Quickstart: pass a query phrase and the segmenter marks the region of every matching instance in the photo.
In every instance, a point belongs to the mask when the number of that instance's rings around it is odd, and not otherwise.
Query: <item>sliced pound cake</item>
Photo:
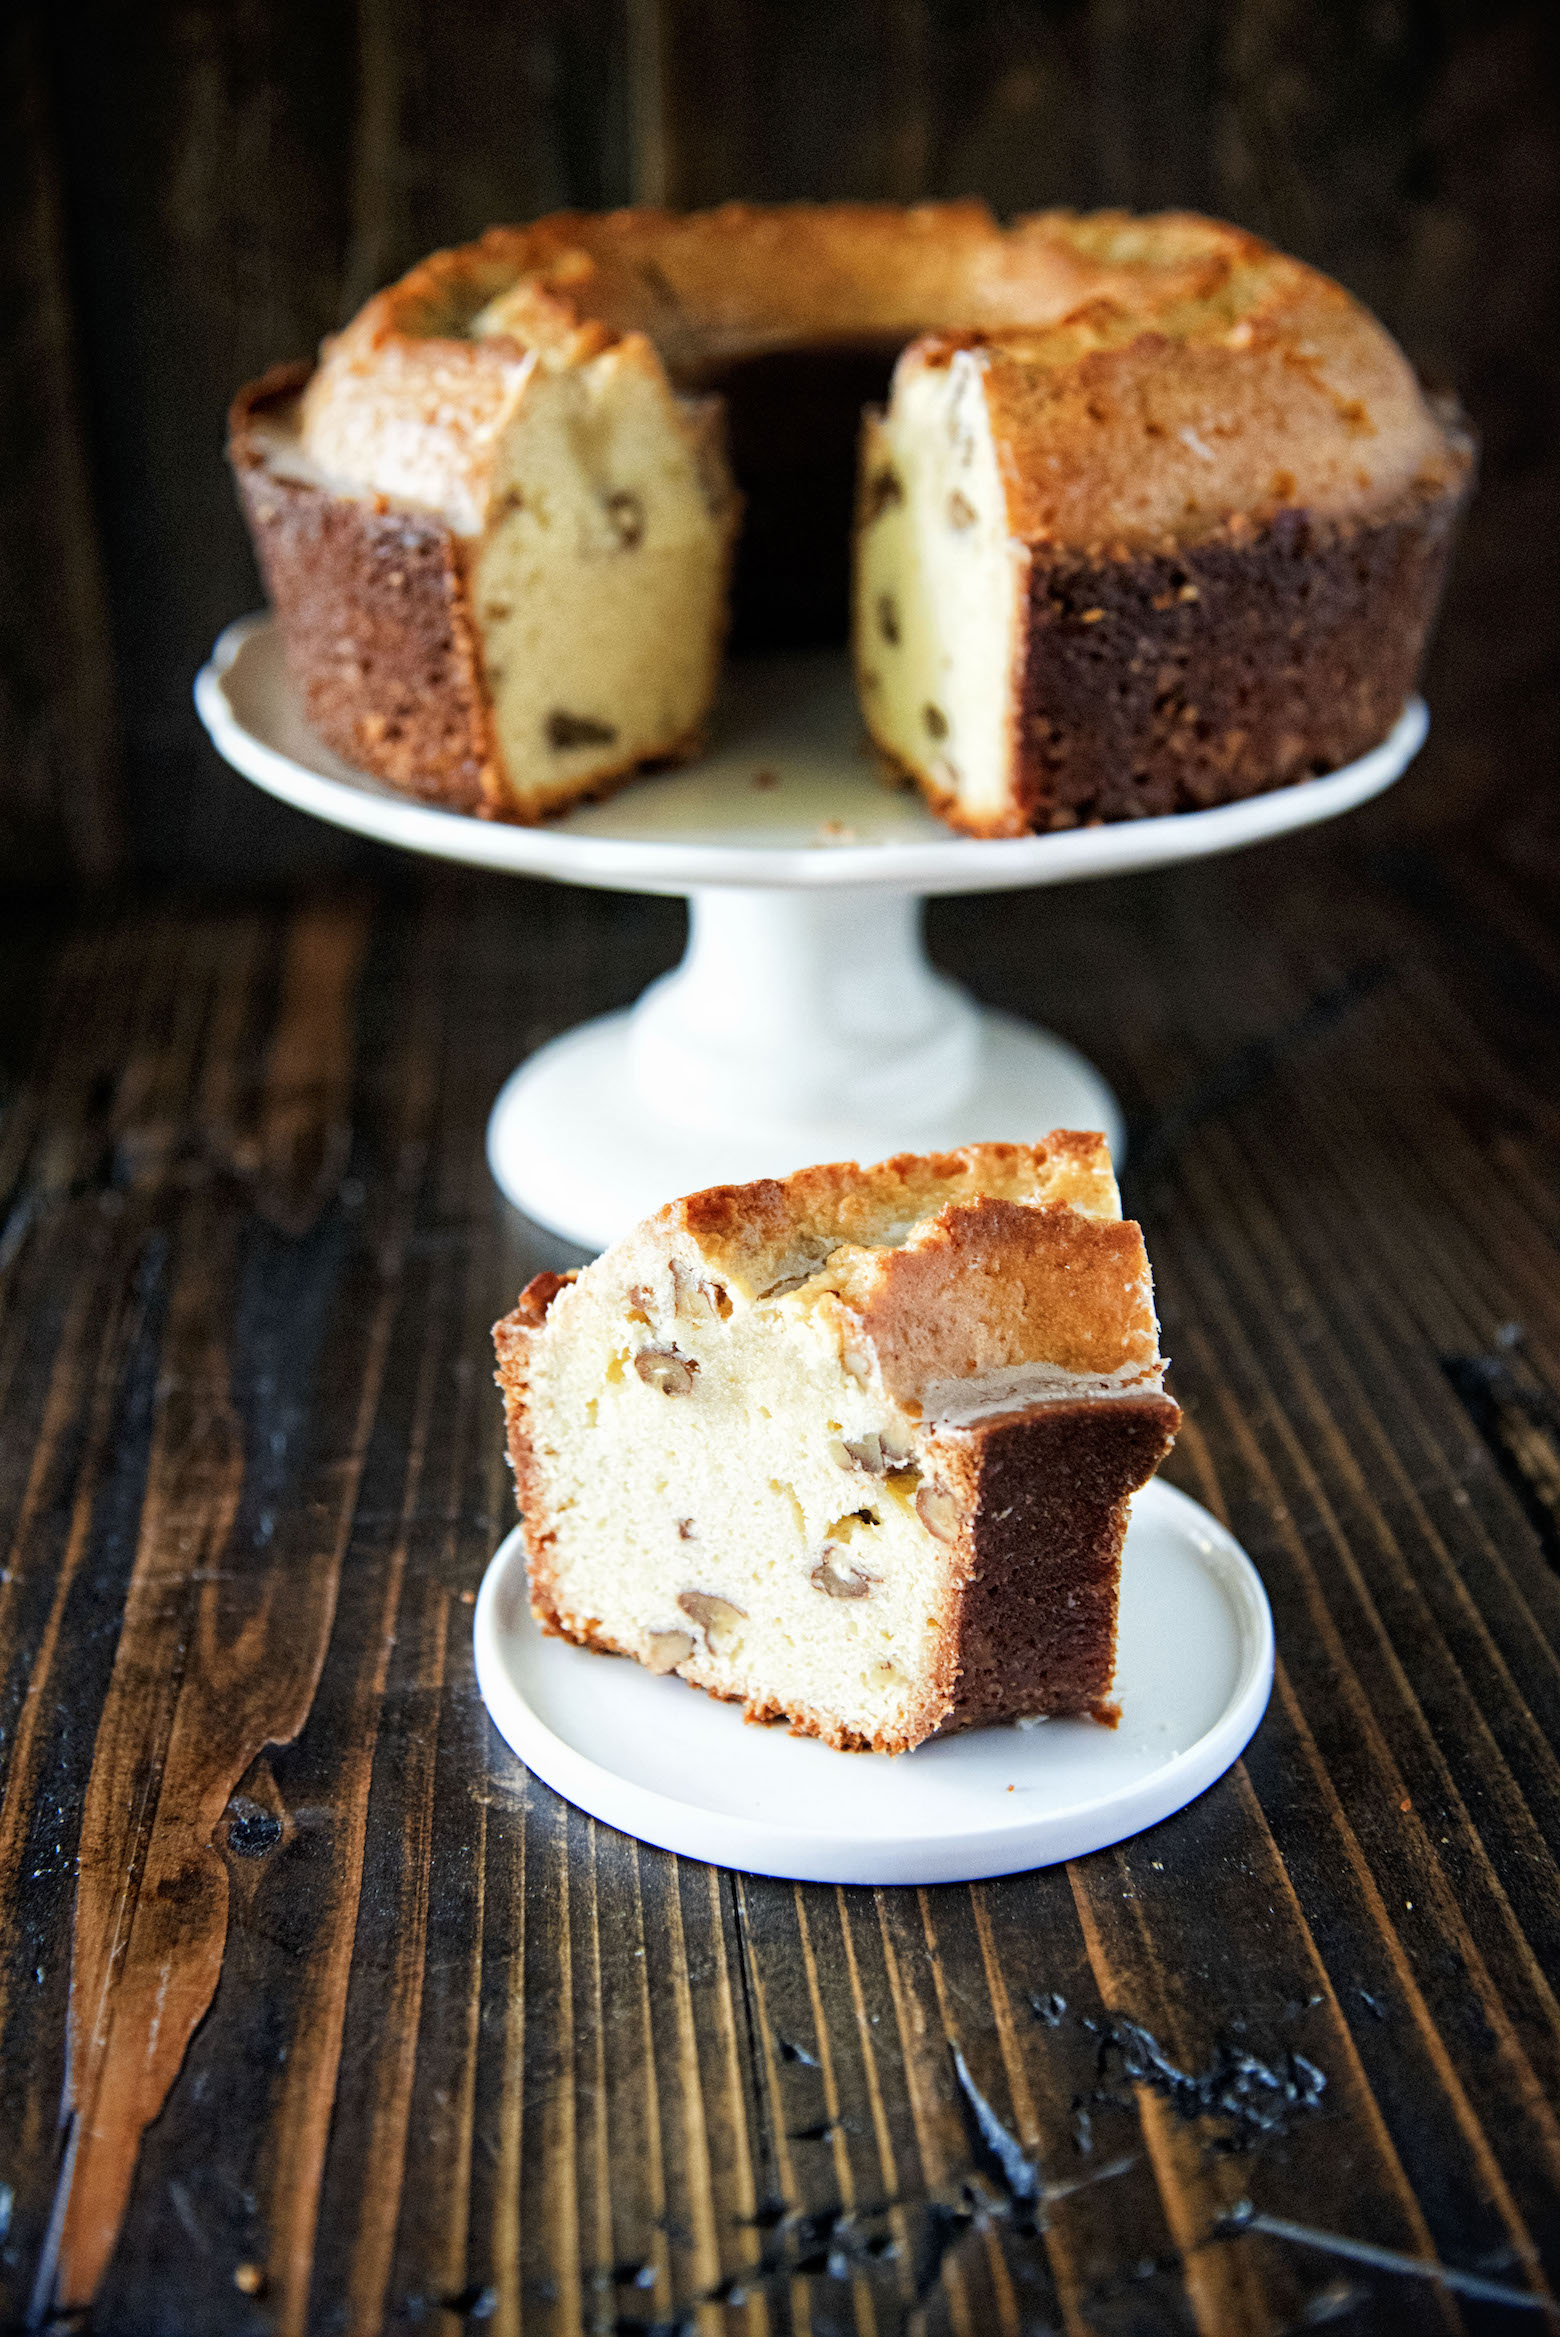
[[[1163,1390],[1150,1272],[1138,1226],[1124,1221],[1103,1137],[1060,1131],[1034,1147],[991,1145],[861,1169],[850,1162],[694,1195],[662,1210],[575,1277],[539,1275],[495,1332],[535,1613],[545,1630],[638,1660],[842,1749],[906,1751],[938,1732],[1031,1715],[1087,1714],[1111,1722],[1118,1583],[1129,1498],[1169,1450],[1180,1414]]]
[[[727,615],[750,648],[827,642],[845,631],[854,440],[864,403],[889,402],[865,430],[855,556],[856,660],[864,719],[881,752],[956,826],[990,836],[1207,807],[1345,764],[1387,735],[1415,679],[1472,464],[1466,433],[1428,399],[1385,329],[1336,284],[1238,229],[1189,214],[1045,213],[1002,228],[980,203],[728,205],[703,213],[564,214],[432,256],[369,301],[312,368],[281,368],[242,391],[232,411],[231,457],[297,689],[312,725],[340,755],[397,787],[481,816],[532,822],[696,747],[713,699]]]

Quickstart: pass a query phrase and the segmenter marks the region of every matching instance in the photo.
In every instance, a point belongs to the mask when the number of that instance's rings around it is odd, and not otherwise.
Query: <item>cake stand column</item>
[[[631,1021],[630,1054],[637,1090],[690,1127],[788,1140],[802,1130],[895,1124],[916,1111],[927,1117],[962,1105],[979,1075],[979,1012],[958,986],[934,972],[921,946],[919,899],[886,891],[800,892],[731,888],[691,895],[689,945],[680,966],[647,989]]]
[[[1058,1125],[1102,1129],[1120,1155],[1120,1109],[1104,1080],[1066,1043],[982,1007],[929,964],[922,939],[920,898],[886,888],[722,888],[691,893],[689,944],[679,967],[650,986],[632,1010],[595,1019],[539,1050],[504,1086],[488,1125],[488,1157],[498,1186],[526,1215],[585,1248],[598,1249],[666,1200],[710,1184],[744,1181],[835,1158],[871,1159],[983,1140],[1032,1140]]]

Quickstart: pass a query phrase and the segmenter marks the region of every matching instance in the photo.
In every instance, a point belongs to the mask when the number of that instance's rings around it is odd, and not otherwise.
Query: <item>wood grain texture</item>
[[[119,802],[119,732],[114,659],[81,409],[77,338],[68,274],[62,187],[45,53],[30,9],[9,12],[0,33],[0,298],[6,322],[0,345],[0,428],[8,453],[0,484],[0,882],[100,884],[115,871],[124,845]]]
[[[492,1736],[471,1679],[471,1599],[510,1512],[485,1328],[529,1272],[566,1257],[497,1202],[480,1153],[486,1105],[517,1054],[585,1011],[627,998],[678,946],[675,907],[446,876],[417,891],[19,927],[2,944],[18,1013],[0,1139],[0,1727],[0,2183],[4,2312],[111,2333],[630,2332],[1285,2332],[1329,2322],[1403,2333],[1560,2325],[1560,1571],[1540,1492],[1560,1408],[1554,880],[1499,827],[1431,851],[1384,804],[1329,837],[1078,893],[938,905],[937,954],[996,1002],[1052,1020],[1102,1060],[1134,1114],[1127,1198],[1146,1226],[1186,1429],[1171,1472],[1240,1534],[1268,1580],[1282,1659],[1273,1705],[1243,1764],[1176,1820],[1095,1859],[969,1889],[858,1892],[721,1874],[638,1846],[559,1803]]]

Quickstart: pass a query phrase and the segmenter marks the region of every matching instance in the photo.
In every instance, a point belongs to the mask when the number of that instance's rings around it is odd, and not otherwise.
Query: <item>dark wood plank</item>
[[[333,1612],[333,1584],[302,1549],[277,1551],[274,1532],[274,1451],[246,1451],[235,1396],[262,1358],[252,1351],[235,1368],[219,1328],[234,1283],[253,1309],[256,1259],[241,1259],[242,1222],[207,1181],[172,1248],[163,1359],[136,1553],[81,1817],[80,1872],[72,1946],[70,2074],[55,2296],[75,2307],[97,2292],[125,2212],[141,2134],[157,2115],[218,1982],[227,1927],[227,1876],[214,1839],[231,1790],[265,1744],[295,1736],[312,1699]],[[340,1023],[362,943],[357,919],[298,919],[283,965],[277,1021],[255,1139],[259,1212],[306,1234],[317,1168],[300,1116],[313,1109],[323,1147],[336,1114],[335,1083],[348,1059]],[[232,1042],[240,1017],[218,988],[204,1035],[216,1050]],[[241,951],[215,977],[232,990],[249,970]],[[154,1098],[142,1095],[139,1105],[157,1131]],[[273,1417],[269,1442],[287,1433]]]
[[[1053,1015],[1106,1055],[1141,1114],[1138,1186],[1190,1421],[1176,1471],[1234,1524],[1269,1574],[1285,1655],[1276,1704],[1246,1767],[1169,1828],[1075,1870],[954,1893],[837,1893],[704,1875],[594,1828],[521,1779],[487,1733],[469,1676],[469,1598],[508,1501],[486,1388],[485,1323],[534,1258],[487,1188],[476,1136],[512,1053],[596,997],[627,994],[676,948],[675,911],[475,884],[437,889],[410,930],[387,902],[365,958],[356,909],[127,927],[43,960],[40,1073],[11,1120],[14,1234],[0,1341],[17,1446],[5,1443],[12,1559],[0,1614],[18,1694],[0,1846],[24,1890],[7,1939],[4,2017],[22,2163],[12,2189],[23,2293],[85,2294],[100,2249],[109,2326],[164,2326],[174,2264],[190,2327],[247,2326],[240,2267],[259,2266],[273,2326],[413,2327],[478,2302],[504,2327],[567,2327],[739,2291],[744,2325],[896,2327],[924,2278],[932,2326],[1286,2327],[1345,2285],[1383,2328],[1494,2311],[1325,2251],[1356,2242],[1520,2287],[1555,2280],[1554,1730],[1560,1587],[1440,1360],[1520,1316],[1536,1381],[1554,1387],[1553,1117],[1537,1039],[1511,1061],[1503,979],[1463,980],[1467,941],[1339,846],[1310,845],[1141,885],[940,915],[943,953],[971,951],[987,992]],[[45,2139],[62,2068],[75,1818],[84,1807],[91,1888],[74,1899],[76,1972],[103,1970],[104,1924],[123,1932],[107,2044],[76,2056],[73,2099],[105,2081],[113,2113],[63,2168],[52,2249]],[[1201,2072],[1235,2042],[1268,2069],[1298,2050],[1328,2081],[1261,2149],[1155,2072]],[[976,2090],[1044,2174],[1048,2229],[1031,2233],[992,2185],[951,2047]],[[287,1659],[315,1691],[287,1709],[273,1652],[259,1706],[220,1667],[291,1581]],[[1498,876],[1460,891],[1519,969],[1536,935]],[[216,1971],[199,2035],[145,2064],[159,1986],[176,1964],[185,2035]],[[1461,1069],[1493,1062],[1524,1103],[1521,1122],[1468,1116]],[[80,1682],[89,1725],[53,1739],[54,1681]],[[1367,943],[1398,970],[1349,992],[1349,956]],[[227,1904],[155,1880],[205,1874],[220,1851]],[[1124,2019],[1151,2032],[1164,2063],[1135,2059]]]
[[[0,884],[102,883],[117,871],[123,850],[115,671],[78,376],[77,336],[67,270],[63,193],[46,61],[33,10],[24,6],[8,14],[0,40],[0,288],[7,325],[0,346],[0,427],[8,451],[0,496]]]
[[[1513,960],[1474,979],[1464,932],[1338,839],[1128,886],[940,911],[938,947],[1003,1002],[1049,1014],[1105,1057],[1139,1116],[1137,1183],[1189,1423],[1174,1469],[1239,1531],[1268,1575],[1284,1653],[1276,1703],[1244,1766],[1171,1825],[1072,1870],[941,1892],[841,1892],[709,1874],[600,1830],[522,1776],[488,1730],[470,1676],[469,1601],[510,1502],[487,1384],[486,1322],[533,1264],[562,1259],[496,1203],[479,1152],[484,1108],[514,1055],[595,1001],[627,996],[678,947],[674,908],[446,879],[417,901],[130,921],[38,956],[37,1060],[7,1124],[13,1234],[0,1315],[8,1565],[0,1628],[11,1698],[0,1858],[17,1882],[0,1952],[13,2185],[11,2301],[87,2298],[113,2329],[358,2329],[626,2327],[698,2309],[710,2327],[933,2329],[1281,2330],[1346,2305],[1383,2329],[1495,2325],[1477,2284],[1543,2294],[1556,2283],[1554,1884],[1560,1583],[1440,1359],[1524,1320],[1523,1370],[1556,1387],[1549,1033],[1507,1024],[1504,983],[1543,972],[1525,900],[1495,872],[1445,878]],[[1495,1065],[1522,1117],[1469,1116],[1462,1081]],[[51,2148],[70,2008],[75,2128]],[[1392,2271],[1441,2259],[1474,2293]],[[82,1718],[53,1726],[65,1681]]]

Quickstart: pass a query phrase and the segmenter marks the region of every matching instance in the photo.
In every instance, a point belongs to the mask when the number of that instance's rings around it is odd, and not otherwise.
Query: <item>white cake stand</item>
[[[1190,859],[1263,841],[1350,810],[1390,785],[1423,743],[1428,716],[1413,699],[1383,744],[1346,769],[1229,807],[1021,839],[982,841],[952,835],[912,795],[883,788],[868,757],[843,656],[776,657],[732,666],[705,758],[540,828],[485,822],[411,801],[339,761],[307,728],[289,685],[273,620],[256,615],[227,628],[195,683],[196,708],[220,753],[280,800],[351,831],[440,858],[610,889],[687,896],[692,924],[685,958],[626,1011],[596,1018],[540,1049],[504,1085],[488,1123],[488,1159],[501,1190],[533,1219],[587,1249],[599,1248],[668,1198],[715,1183],[786,1173],[810,1162],[940,1148],[977,1140],[1032,1140],[1058,1125],[1103,1129],[1120,1157],[1122,1113],[1105,1080],[1066,1042],[981,1006],[930,966],[920,934],[923,896],[1048,885]]]

